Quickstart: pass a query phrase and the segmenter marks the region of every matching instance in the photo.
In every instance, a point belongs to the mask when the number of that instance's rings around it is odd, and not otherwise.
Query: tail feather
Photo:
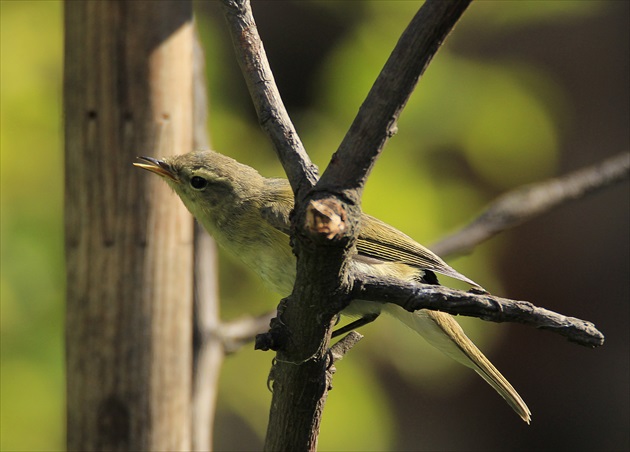
[[[424,337],[428,342],[448,356],[474,370],[491,386],[501,395],[512,408],[528,425],[531,420],[531,412],[523,400],[512,386],[466,335],[457,321],[449,314],[436,311],[422,310],[411,313],[395,305],[387,303],[383,306],[383,310],[396,318]]]

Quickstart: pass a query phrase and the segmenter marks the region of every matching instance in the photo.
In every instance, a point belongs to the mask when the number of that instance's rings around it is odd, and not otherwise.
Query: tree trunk
[[[67,444],[69,450],[183,450],[191,448],[192,291],[193,263],[192,218],[163,182],[132,167],[135,155],[186,153],[192,148],[192,69],[193,53],[192,6],[190,1],[167,0],[158,2],[66,2],[65,7],[65,49],[64,102],[65,106],[67,315],[66,319],[67,401]]]

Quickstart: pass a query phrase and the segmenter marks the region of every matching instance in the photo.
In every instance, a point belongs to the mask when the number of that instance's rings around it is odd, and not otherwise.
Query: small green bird
[[[270,288],[281,296],[287,296],[292,292],[296,273],[296,261],[289,243],[290,214],[295,201],[288,180],[262,177],[257,171],[230,158],[212,151],[196,151],[187,154],[170,157],[160,160],[148,157],[139,157],[144,162],[133,165],[160,175],[179,196],[188,209],[213,237],[219,245],[257,273]],[[474,370],[501,395],[522,419],[529,424],[532,415],[519,394],[465,334],[454,318],[446,313],[424,309],[411,313],[394,304],[355,300],[341,314],[357,317],[374,317],[382,312],[390,314],[420,334],[432,345],[450,357]],[[439,284],[435,272],[458,279],[477,287],[478,285],[446,264],[442,259],[403,233],[374,217],[363,213],[356,247],[357,253],[350,262],[358,270],[367,274],[392,277],[409,282],[413,281],[431,284]]]

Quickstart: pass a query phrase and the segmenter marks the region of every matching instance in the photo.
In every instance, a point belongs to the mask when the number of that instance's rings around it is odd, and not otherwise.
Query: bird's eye
[[[197,190],[201,190],[205,188],[207,186],[208,182],[207,180],[203,178],[198,176],[193,176],[190,181],[190,185],[195,189]]]

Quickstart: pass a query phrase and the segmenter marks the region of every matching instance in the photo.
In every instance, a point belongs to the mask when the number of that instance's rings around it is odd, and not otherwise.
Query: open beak
[[[167,163],[163,161],[149,157],[141,156],[137,159],[144,161],[143,163],[138,162],[134,162],[133,165],[140,168],[147,170],[156,174],[160,176],[168,178],[178,183],[178,179],[171,166]]]

